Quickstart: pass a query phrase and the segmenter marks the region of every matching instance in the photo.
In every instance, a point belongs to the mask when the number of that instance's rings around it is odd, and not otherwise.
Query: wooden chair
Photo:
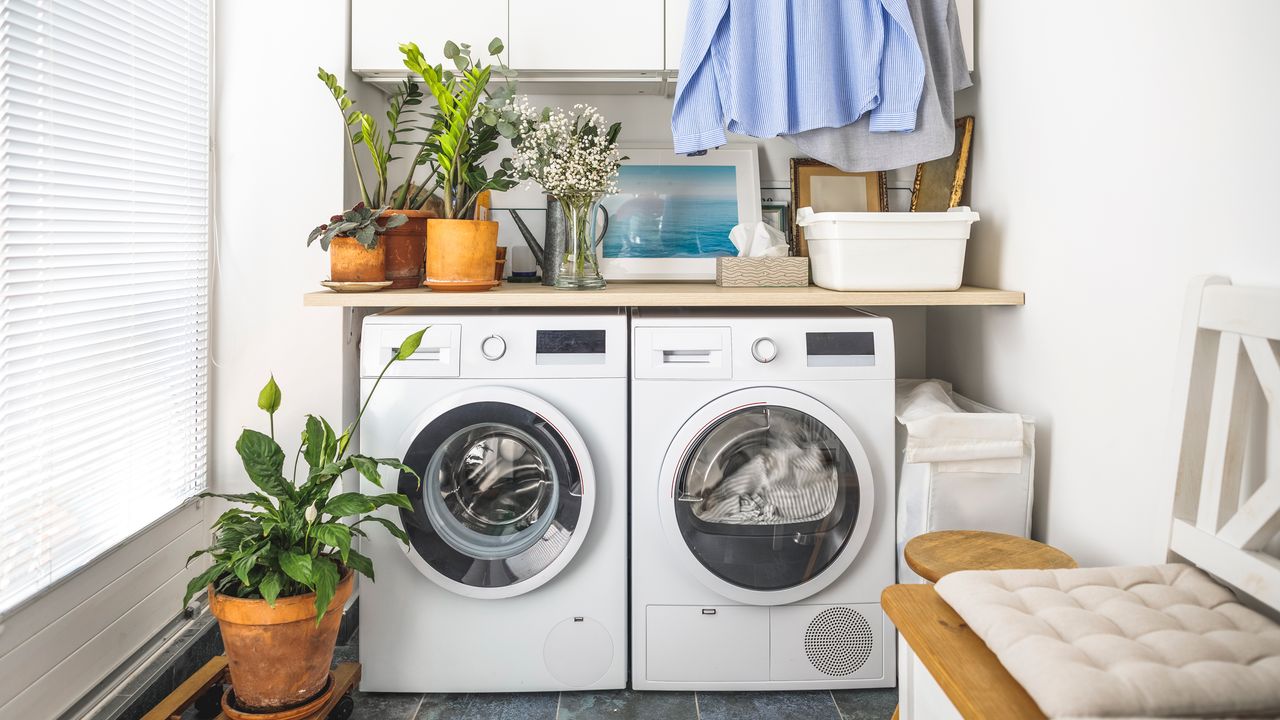
[[[1255,603],[1280,613],[1280,560],[1263,550],[1280,532],[1280,480],[1272,463],[1270,474],[1251,487],[1244,476],[1249,422],[1256,402],[1267,402],[1268,436],[1253,441],[1268,443],[1268,458],[1280,457],[1280,367],[1276,342],[1280,337],[1280,289],[1235,287],[1222,277],[1205,277],[1194,281],[1186,301],[1174,411],[1174,461],[1168,469],[1176,484],[1168,549],[1168,560],[1195,565]],[[897,585],[884,590],[882,607],[900,631],[899,680],[901,720],[954,718],[1032,720],[1046,716],[982,641],[929,585]]]

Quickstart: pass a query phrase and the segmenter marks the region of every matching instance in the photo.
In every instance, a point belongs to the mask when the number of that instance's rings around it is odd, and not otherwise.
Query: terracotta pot
[[[495,263],[495,272],[494,279],[500,281],[504,279],[505,275],[505,268],[507,256],[507,247],[498,247]]]
[[[385,259],[386,279],[392,281],[391,288],[410,288],[419,287],[423,281],[428,219],[436,217],[434,212],[419,210],[405,210],[387,209],[382,217],[393,215],[404,215],[409,218],[404,224],[386,231],[380,236],[380,244],[385,246],[386,255]]]
[[[470,291],[487,290],[499,284],[494,279],[497,250],[498,223],[494,221],[430,219],[428,223],[428,236],[425,285],[435,291]]]
[[[385,244],[380,240],[375,248],[371,250],[366,248],[353,238],[347,237],[334,237],[330,244],[329,251],[331,266],[331,280],[335,282],[380,282],[386,280],[385,257]]]
[[[241,599],[220,594],[209,588],[210,610],[218,620],[227,656],[231,681],[237,700],[243,709],[259,712],[279,712],[310,700],[324,689],[328,680],[343,608],[353,589],[354,573],[347,569],[338,585],[329,610],[317,626],[314,594],[278,598],[274,608],[261,599]]]

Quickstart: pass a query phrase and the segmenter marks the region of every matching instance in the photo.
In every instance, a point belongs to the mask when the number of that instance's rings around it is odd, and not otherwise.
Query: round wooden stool
[[[924,533],[908,541],[903,552],[907,565],[920,576],[931,583],[952,572],[970,570],[1036,569],[1069,569],[1079,567],[1072,557],[1058,549],[1030,539],[994,532],[959,530]]]

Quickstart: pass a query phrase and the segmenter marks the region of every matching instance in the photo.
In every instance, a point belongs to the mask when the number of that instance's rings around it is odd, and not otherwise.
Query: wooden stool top
[[[1036,569],[1067,569],[1079,567],[1073,558],[1060,550],[1036,541],[1006,534],[981,531],[959,530],[924,533],[908,541],[904,548],[904,559],[909,567],[928,582],[934,582],[952,572],[967,570]]]

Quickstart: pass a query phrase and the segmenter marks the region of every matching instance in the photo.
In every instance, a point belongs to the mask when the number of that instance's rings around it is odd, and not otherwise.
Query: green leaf
[[[280,408],[282,397],[282,393],[272,374],[269,379],[268,383],[263,387],[259,394],[257,402],[259,408],[273,415]]]
[[[242,460],[243,466],[251,481],[263,491],[275,498],[291,498],[295,496],[294,489],[282,476],[282,470],[285,457],[284,452],[276,442],[267,435],[251,429],[245,429],[236,444],[236,449]]]
[[[351,532],[349,527],[341,523],[325,523],[313,527],[314,537],[321,543],[338,549],[345,564],[350,549],[351,539]]]
[[[279,558],[279,563],[282,570],[291,578],[297,582],[313,589],[313,560],[311,556],[304,553],[300,553],[290,550],[280,553]]]
[[[460,53],[458,45],[454,42],[450,40],[445,42],[443,53],[444,57],[451,60],[457,57]]]
[[[362,524],[366,522],[376,522],[384,527],[395,537],[403,543],[408,544],[409,539],[406,533],[397,525],[393,522],[384,518],[369,516],[357,521],[356,525]]]
[[[499,38],[495,36],[490,42],[487,49],[490,55],[497,55],[504,51],[503,41]]]
[[[368,497],[376,506],[380,507],[388,505],[401,508],[412,511],[413,505],[408,497],[399,493],[387,493]]]
[[[220,563],[216,563],[198,575],[188,583],[182,604],[185,607],[196,594],[208,586],[225,573],[226,569],[224,565]]]
[[[382,483],[377,461],[371,458],[360,455],[354,455],[350,457],[353,465],[362,475],[377,487],[382,487]]]
[[[258,590],[270,607],[274,607],[277,598],[282,588],[283,581],[279,573],[273,570],[268,572],[258,586]]]
[[[372,580],[374,580],[374,567],[371,559],[355,550],[351,550],[347,559],[345,562],[349,567]]]
[[[402,361],[409,359],[417,350],[421,343],[424,334],[430,325],[406,337],[397,350],[396,359]]]
[[[316,594],[315,607],[317,611],[317,626],[319,624],[330,605],[340,578],[336,565],[329,559],[322,557],[313,559],[312,568],[312,584]]]
[[[315,415],[307,415],[303,435],[303,457],[309,467],[315,468],[324,464],[327,451],[326,444],[326,434],[324,424]]]
[[[233,502],[252,505],[271,510],[275,508],[269,497],[260,493],[249,493],[227,494],[208,492],[202,492],[197,496],[202,498],[211,497],[219,498]]]
[[[336,495],[329,499],[322,508],[323,512],[327,513],[335,517],[343,517],[365,513],[372,511],[376,506],[373,501],[361,493],[353,492]]]

